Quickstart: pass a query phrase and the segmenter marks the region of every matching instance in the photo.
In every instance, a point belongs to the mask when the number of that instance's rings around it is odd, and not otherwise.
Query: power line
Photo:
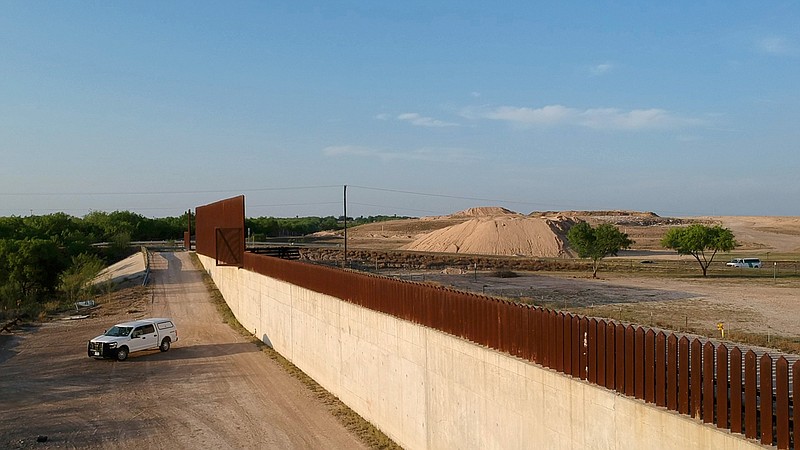
[[[115,192],[32,192],[22,193],[0,192],[0,196],[60,196],[64,195],[75,196],[100,196],[123,195],[182,195],[197,194],[220,193],[254,192],[267,191],[294,190],[322,189],[327,188],[338,188],[342,185],[321,185],[319,186],[304,186],[286,187],[256,188],[239,190],[235,189],[213,190],[175,191],[150,191],[128,192],[121,191]]]
[[[150,196],[243,193],[289,191],[323,189],[340,189],[344,185],[308,185],[304,186],[284,186],[241,189],[191,190],[179,191],[142,191],[126,192],[122,191],[50,192],[0,192],[0,197],[90,196]],[[369,186],[353,185],[347,187],[364,190],[436,198],[452,199],[476,202],[485,202],[499,204],[505,204],[524,205],[532,208],[546,210],[578,210],[586,208],[570,205],[558,205],[536,202],[487,198],[472,196],[465,196]],[[326,202],[298,203],[247,205],[253,208],[327,205],[339,205],[341,202]],[[405,208],[392,206],[353,202],[349,204],[371,207],[409,211],[428,214],[437,214],[441,212],[422,209]],[[184,209],[185,206],[171,208],[167,207],[145,207],[127,208],[134,210],[165,210]],[[60,211],[54,208],[33,208],[32,211]],[[663,213],[678,215],[692,215],[685,212],[663,211]],[[30,212],[30,208],[18,208],[19,212]],[[67,208],[72,211],[77,208]]]
[[[312,202],[308,203],[294,203],[272,204],[253,205],[247,204],[246,207],[248,208],[258,208],[273,207],[296,206],[305,206],[328,205],[341,205],[341,202]]]
[[[106,210],[99,208],[20,208],[13,208],[9,209],[2,209],[0,211],[4,211],[28,213],[56,213],[60,212],[67,213],[68,211],[72,211],[105,212]],[[123,207],[121,208],[114,208],[113,211],[128,211],[161,210],[179,210],[183,207]],[[183,208],[184,213],[186,208]]]
[[[554,208],[558,208],[558,205],[539,203],[508,200],[483,198],[476,197],[460,196],[410,191],[363,186],[353,185],[349,185],[349,186],[362,189],[413,195],[432,197],[446,198],[463,200],[478,201],[512,204],[516,204],[536,206]]]
[[[384,208],[388,210],[399,210],[406,211],[423,213],[432,214],[436,214],[439,212],[434,211],[419,209],[408,208],[386,205],[380,205],[365,203],[353,202],[349,202],[350,205],[366,206],[369,207]]]
[[[11,197],[15,196],[22,197],[67,196],[135,196],[170,195],[214,194],[231,193],[301,190],[342,188],[342,185],[313,185],[309,186],[294,186],[239,189],[198,190],[176,191],[113,191],[105,192],[99,191],[93,192],[89,191],[81,192],[0,192],[0,196]],[[540,203],[475,197],[422,192],[376,187],[353,185],[347,185],[355,188],[383,192],[387,192],[430,197],[445,198],[474,201],[492,202],[527,205],[545,207],[555,207],[557,206]],[[286,206],[304,206],[302,204]]]
[[[510,200],[482,198],[478,197],[462,196],[411,191],[355,185],[349,185],[347,186],[361,189],[421,196],[453,199],[474,201],[491,202],[505,204],[516,204],[532,206],[543,209],[559,211],[560,210],[584,210],[588,211],[595,210],[602,210],[607,208],[588,208],[581,206],[558,204],[551,204],[535,202],[529,202]],[[665,213],[678,216],[691,216],[691,213],[670,211],[661,211]],[[383,205],[371,205],[363,204],[369,206],[383,207]],[[694,215],[709,215],[705,214],[694,213]],[[426,213],[431,211],[422,211]],[[435,214],[437,212],[430,212]]]

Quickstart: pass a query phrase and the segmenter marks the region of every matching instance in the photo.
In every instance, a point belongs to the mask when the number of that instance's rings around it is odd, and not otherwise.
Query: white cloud
[[[793,48],[789,41],[783,38],[775,36],[771,36],[760,39],[757,43],[758,48],[763,52],[776,55],[793,54]]]
[[[460,125],[456,123],[447,122],[436,119],[430,117],[422,116],[417,113],[404,113],[397,116],[397,120],[406,121],[416,126],[433,127],[455,127]]]
[[[614,69],[614,65],[608,61],[604,63],[598,64],[590,67],[589,70],[590,74],[594,76],[600,76],[606,74],[610,72]]]
[[[567,120],[570,116],[575,114],[574,110],[565,107],[561,105],[549,105],[537,109],[522,107],[503,106],[486,111],[481,117],[493,120],[498,120],[528,124],[536,124],[553,125]]]
[[[385,113],[376,114],[375,119],[385,121],[393,119],[409,123],[416,126],[437,128],[452,127],[459,127],[461,124],[439,120],[431,117],[423,116],[418,113],[403,113],[395,116]]]
[[[325,147],[322,151],[325,156],[332,157],[347,157],[347,156],[378,159],[385,161],[403,160],[416,161],[439,162],[448,162],[472,160],[480,159],[479,157],[468,150],[460,148],[440,147],[424,147],[408,151],[396,151],[384,149],[359,146],[343,145],[341,146],[331,146]]]
[[[471,119],[479,119],[498,120],[526,126],[577,126],[599,130],[626,130],[663,129],[680,128],[699,125],[704,123],[698,119],[677,116],[665,110],[656,108],[646,109],[638,109],[626,111],[614,108],[592,108],[583,110],[559,105],[549,105],[539,108],[503,106],[492,108],[483,107],[479,108],[467,108],[462,111],[462,116]]]
[[[581,125],[595,129],[609,129],[628,130],[680,128],[694,124],[698,124],[699,121],[675,116],[664,110],[655,108],[626,111],[610,108],[603,108],[601,109],[589,109],[581,113]]]

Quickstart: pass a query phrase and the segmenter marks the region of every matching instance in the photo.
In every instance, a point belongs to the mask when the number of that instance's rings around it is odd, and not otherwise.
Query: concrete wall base
[[[403,447],[413,449],[729,449],[764,448],[757,443],[678,414],[550,370],[525,361],[434,330],[246,270],[215,265],[214,259],[198,255],[240,323]]]

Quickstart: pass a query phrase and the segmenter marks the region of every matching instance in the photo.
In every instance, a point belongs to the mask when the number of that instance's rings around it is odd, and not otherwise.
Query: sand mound
[[[450,217],[490,217],[510,215],[520,215],[519,213],[500,207],[474,207],[450,215]]]
[[[705,219],[721,222],[723,226],[732,230],[739,245],[739,250],[756,250],[786,252],[800,252],[800,217],[794,216],[787,217],[775,216],[768,217],[762,216],[722,216],[720,217],[710,217]]]
[[[575,223],[570,219],[552,219],[537,217],[526,217],[512,212],[502,215],[494,215],[487,217],[476,217],[459,224],[434,231],[424,235],[404,247],[404,249],[417,251],[474,254],[497,255],[516,255],[540,257],[558,257],[567,255],[565,232]]]

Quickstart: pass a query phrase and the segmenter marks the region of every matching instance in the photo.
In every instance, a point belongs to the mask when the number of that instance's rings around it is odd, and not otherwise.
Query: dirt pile
[[[499,208],[473,208],[452,215],[473,217],[462,223],[433,231],[421,236],[402,249],[416,251],[511,256],[555,257],[570,256],[566,243],[566,232],[576,221],[562,216],[548,218],[544,217],[529,217]],[[503,210],[499,215],[497,210]]]
[[[719,221],[722,225],[732,230],[741,250],[754,251],[752,250],[764,251],[768,255],[768,251],[800,253],[800,216],[723,216],[703,218],[708,221]]]
[[[519,213],[500,207],[475,207],[451,214],[449,217],[453,218],[462,217],[491,217],[509,215],[520,215]]]
[[[676,252],[666,250],[660,242],[670,228],[697,223],[708,225],[721,225],[733,230],[738,244],[736,252],[744,252],[744,256],[765,257],[771,252],[800,252],[800,217],[720,216],[676,218],[659,215],[653,212],[628,210],[576,211],[535,211],[526,215],[500,207],[474,207],[448,215],[370,223],[349,229],[348,241],[351,249],[392,250],[404,250],[496,256],[521,255],[537,257],[568,256],[572,251],[566,247],[565,232],[580,219],[594,226],[605,223],[613,224],[635,241],[633,252],[655,252],[658,256],[667,255],[678,258]],[[340,230],[329,241],[340,246],[342,234]]]

